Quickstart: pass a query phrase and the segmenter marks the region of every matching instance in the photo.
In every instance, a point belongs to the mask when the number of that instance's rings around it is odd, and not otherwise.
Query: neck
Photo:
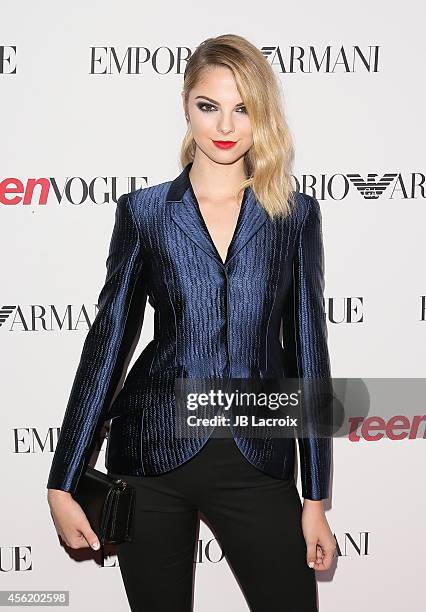
[[[189,173],[189,177],[194,190],[201,197],[211,200],[220,200],[236,198],[237,200],[241,200],[241,193],[238,194],[240,184],[247,178],[244,171],[244,159],[242,158],[231,164],[221,164],[213,161],[205,156],[201,157],[196,155],[193,162]]]

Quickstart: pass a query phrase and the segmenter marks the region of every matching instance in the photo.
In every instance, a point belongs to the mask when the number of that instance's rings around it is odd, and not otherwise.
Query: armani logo
[[[363,532],[359,531],[356,536],[348,532],[344,533],[341,539],[335,536],[336,544],[336,553],[338,557],[348,557],[350,556],[361,557],[369,555],[369,546],[370,532],[367,531]]]
[[[217,539],[213,538],[206,542],[201,539],[198,540],[196,553],[195,560],[196,563],[205,563],[203,562],[216,563],[221,562],[225,555]]]
[[[424,174],[414,172],[403,175],[397,172],[387,172],[380,175],[374,172],[370,172],[364,177],[359,173],[345,173],[324,174],[303,174],[299,177],[292,175],[296,190],[322,200],[330,199],[341,201],[351,195],[351,184],[365,200],[379,199],[384,193],[390,199],[425,199],[425,193],[423,185],[425,178]]]
[[[357,45],[347,48],[342,46],[336,47],[329,45],[318,49],[311,45],[309,47],[291,46],[284,51],[278,46],[262,46],[261,51],[273,67],[277,66],[280,72],[285,73],[354,73],[360,71],[374,73],[379,71],[379,46],[368,45],[363,48]]]
[[[171,74],[183,74],[188,60],[192,53],[190,48],[186,47],[181,47],[171,48],[166,46],[162,46],[155,49],[151,49],[146,47],[127,47],[119,49],[105,45],[100,47],[90,47],[90,60],[89,73],[97,75],[110,74],[140,75],[149,70],[157,74],[164,75]]]
[[[46,305],[38,304],[24,305],[5,305],[0,308],[0,325],[4,330],[13,331],[33,332],[42,331],[83,331],[87,332],[91,327],[93,321],[96,316],[99,309],[98,304],[95,304],[89,308],[84,305],[76,305],[70,304],[59,307],[52,304]]]
[[[0,327],[2,326],[16,307],[16,306],[5,305],[0,308]]]
[[[365,199],[378,199],[397,176],[397,173],[385,173],[381,179],[377,180],[378,174],[373,173],[369,173],[366,179],[363,179],[359,173],[347,174],[349,179],[355,186],[358,191],[362,194]]]

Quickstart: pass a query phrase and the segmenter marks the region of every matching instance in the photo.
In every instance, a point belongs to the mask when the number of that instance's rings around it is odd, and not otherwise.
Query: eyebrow
[[[211,98],[210,98],[207,96],[203,96],[199,95],[201,96],[196,96],[195,100],[196,99],[202,98],[208,100],[212,103],[217,105],[220,106],[220,103]],[[244,106],[244,104],[245,103],[241,102],[235,105],[236,106]]]

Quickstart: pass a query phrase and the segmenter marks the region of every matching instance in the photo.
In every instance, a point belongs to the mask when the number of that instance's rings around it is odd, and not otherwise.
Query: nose
[[[219,120],[217,128],[219,132],[224,133],[222,134],[227,134],[231,133],[235,131],[231,117],[227,117],[224,113]]]
[[[223,134],[228,134],[234,132],[234,129],[218,129],[220,130],[217,130]]]

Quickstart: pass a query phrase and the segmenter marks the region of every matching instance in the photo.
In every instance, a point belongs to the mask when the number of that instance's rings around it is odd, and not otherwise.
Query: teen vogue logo
[[[22,179],[15,177],[6,177],[0,180],[0,204],[9,205],[46,205],[50,197],[58,204],[82,205],[88,202],[98,205],[106,204],[112,201],[116,202],[121,194],[136,190],[147,185],[147,177],[128,177],[124,178],[114,177],[94,177],[90,179],[78,177],[67,177],[63,180],[58,180],[52,177],[26,178]]]
[[[260,50],[273,67],[282,73],[344,73],[367,72],[374,73],[379,72],[379,46],[375,45],[334,46],[330,45],[317,47],[310,45],[305,47],[297,46],[282,47],[278,46],[262,46]],[[124,47],[96,46],[89,49],[89,73],[95,75],[109,75],[114,74],[139,75],[148,70],[160,75],[175,74],[183,74],[187,63],[193,52],[188,46],[172,48],[163,46],[152,49],[145,47]]]
[[[12,46],[0,45],[0,75],[12,74],[16,74],[17,70],[17,50],[16,46]]]
[[[0,572],[16,572],[29,571],[33,570],[32,559],[32,546],[23,546],[0,546]]]
[[[328,298],[324,301],[327,305],[327,319],[330,323],[339,324],[344,323],[351,324],[364,322],[363,316],[364,314],[364,297],[353,297]]]
[[[385,438],[392,441],[409,440],[420,438],[426,439],[426,415],[414,415],[409,417],[405,415],[393,415],[387,420],[379,415],[366,417],[362,416],[350,416],[349,421],[350,426],[348,438],[350,442],[358,443],[362,440],[366,442],[377,442]]]

